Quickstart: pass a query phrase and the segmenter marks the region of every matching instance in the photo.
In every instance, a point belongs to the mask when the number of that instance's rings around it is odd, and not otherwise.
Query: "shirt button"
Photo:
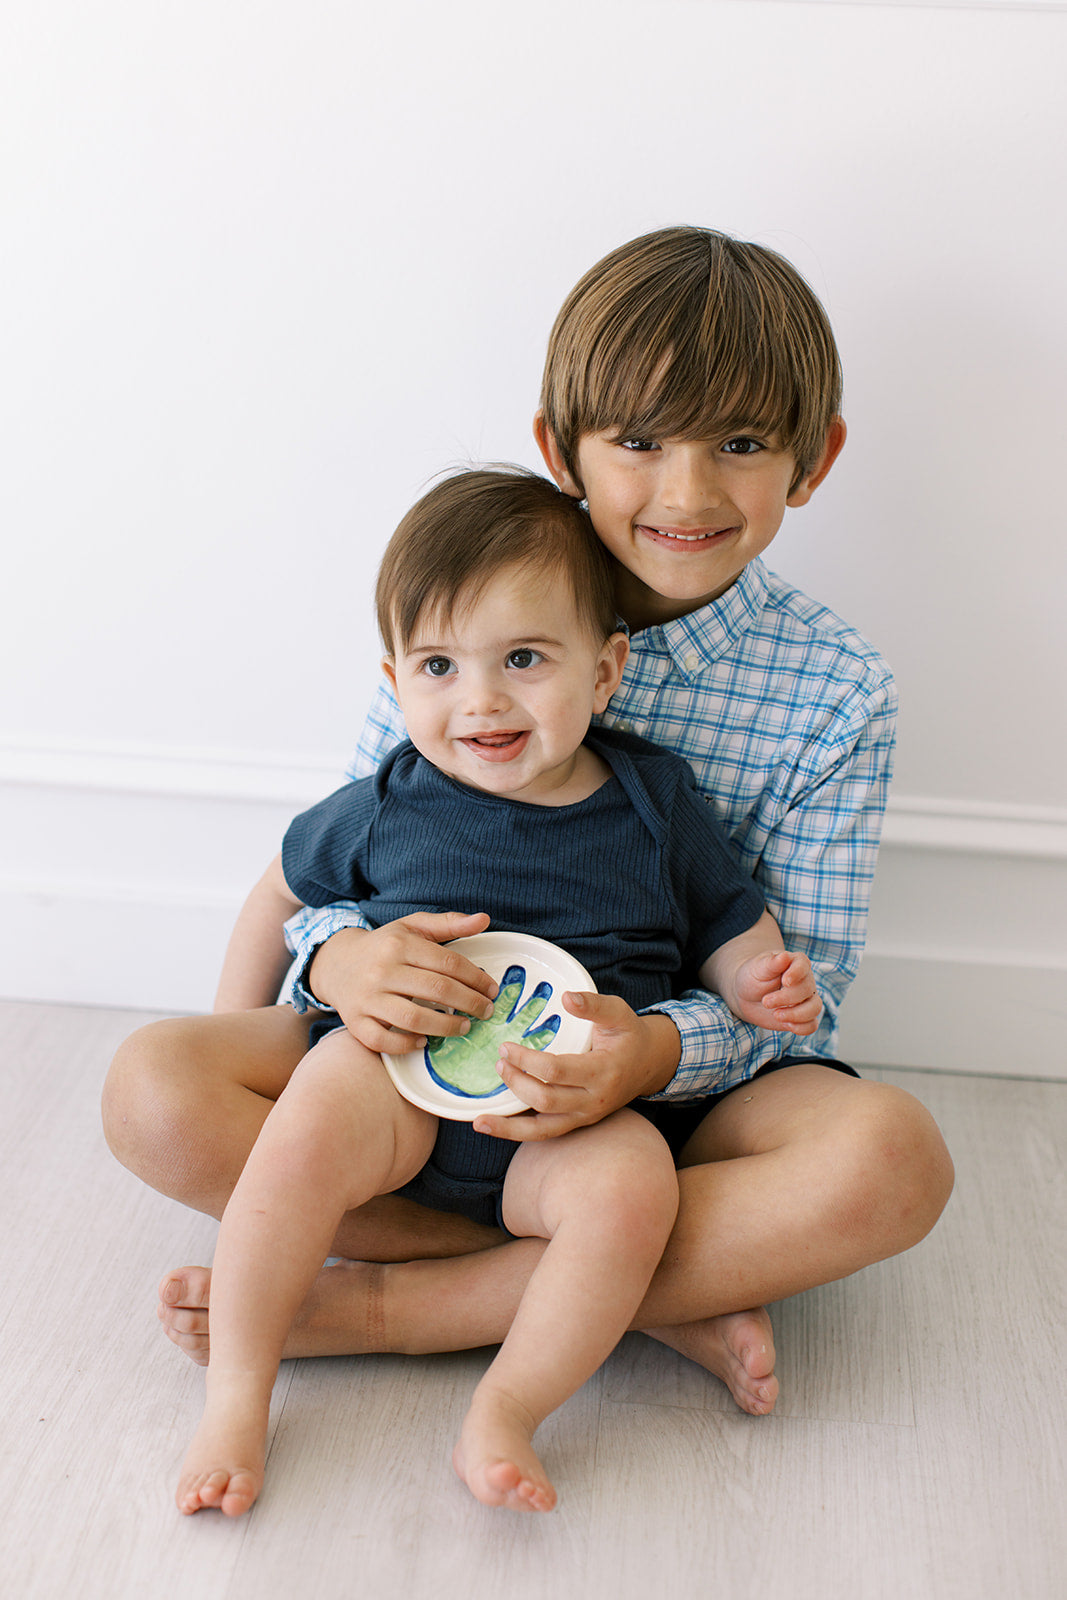
[[[688,671],[696,671],[700,665],[700,659],[698,655],[691,653],[684,658],[684,665]]]

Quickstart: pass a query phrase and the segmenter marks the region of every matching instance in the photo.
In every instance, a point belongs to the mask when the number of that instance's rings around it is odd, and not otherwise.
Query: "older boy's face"
[[[746,565],[768,547],[778,531],[787,505],[803,504],[823,474],[817,471],[792,490],[797,463],[770,435],[733,435],[713,440],[619,440],[607,433],[584,435],[577,450],[580,481],[597,534],[622,566],[618,594],[620,609],[635,629],[682,615],[721,595],[734,584]],[[566,473],[556,479],[567,489]]]
[[[395,687],[411,741],[438,769],[467,786],[531,803],[563,804],[582,797],[586,760],[581,745],[593,713],[603,710],[620,677],[627,647],[622,634],[598,644],[587,623],[581,620],[565,580],[512,567],[497,575],[451,617],[421,617],[412,638],[384,668]]]

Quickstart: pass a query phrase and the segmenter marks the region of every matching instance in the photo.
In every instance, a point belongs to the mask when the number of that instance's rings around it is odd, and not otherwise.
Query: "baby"
[[[245,903],[227,953],[225,977],[281,959],[284,921],[301,906],[355,901],[373,928],[464,905],[482,914],[481,926],[534,934],[562,946],[585,965],[600,990],[647,1011],[692,983],[718,992],[741,1020],[798,1035],[814,1032],[821,1008],[808,959],[788,953],[755,885],[741,872],[686,763],[638,739],[589,725],[617,688],[629,650],[613,609],[614,566],[577,501],[531,473],[470,471],[439,483],[408,513],[390,542],[378,577],[377,602],[387,678],[395,688],[409,735],[372,778],[349,784],[292,823],[280,854]],[[249,1509],[262,1487],[270,1397],[287,1334],[347,1212],[389,1191],[496,1220],[512,1234],[548,1240],[507,1337],[475,1391],[452,1462],[479,1501],[524,1510],[551,1510],[556,1494],[531,1442],[537,1426],[598,1368],[630,1324],[668,1240],[679,1199],[673,1158],[639,1103],[559,1137],[516,1144],[434,1117],[401,1096],[381,1060],[330,1017],[268,1116],[222,1218],[212,1281],[212,1327],[205,1410],[182,1469],[176,1503],[187,1514],[209,1506],[235,1516]],[[463,1037],[473,1023],[455,1010],[449,979],[436,975],[441,1037]],[[563,995],[563,1008],[581,1017],[582,994]],[[482,1017],[493,1015],[496,985],[487,981]]]

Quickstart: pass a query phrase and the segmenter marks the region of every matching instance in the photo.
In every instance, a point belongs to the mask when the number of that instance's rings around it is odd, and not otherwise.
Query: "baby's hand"
[[[342,929],[318,949],[309,973],[311,991],[319,1001],[337,1011],[350,1032],[369,1050],[396,1054],[425,1045],[427,1036],[467,1034],[471,1017],[491,1017],[497,986],[488,975],[455,950],[447,949],[447,941],[483,931],[489,920],[484,914],[418,913],[371,930]]]
[[[757,1026],[776,1031],[788,1031],[796,1035],[807,1035],[815,1032],[822,1009],[810,961],[803,955],[785,952],[767,952],[751,958],[738,969],[735,980],[738,1015],[745,1021]]]

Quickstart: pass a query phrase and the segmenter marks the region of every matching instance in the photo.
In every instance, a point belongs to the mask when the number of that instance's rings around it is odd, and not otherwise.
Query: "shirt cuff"
[[[734,1017],[725,1002],[702,991],[688,991],[680,997],[645,1009],[668,1015],[679,1031],[681,1051],[676,1075],[664,1089],[645,1098],[652,1100],[685,1101],[720,1094],[748,1080],[761,1066],[790,1051],[785,1043],[791,1036],[754,1027]]]
[[[356,907],[349,903],[339,903],[334,907],[315,911],[312,920],[306,907],[286,924],[285,931],[287,940],[295,958],[283,984],[280,999],[290,1004],[301,1015],[310,1008],[321,1010],[327,1009],[314,995],[308,985],[310,966],[319,948],[336,932],[349,927],[369,928],[369,924]]]

